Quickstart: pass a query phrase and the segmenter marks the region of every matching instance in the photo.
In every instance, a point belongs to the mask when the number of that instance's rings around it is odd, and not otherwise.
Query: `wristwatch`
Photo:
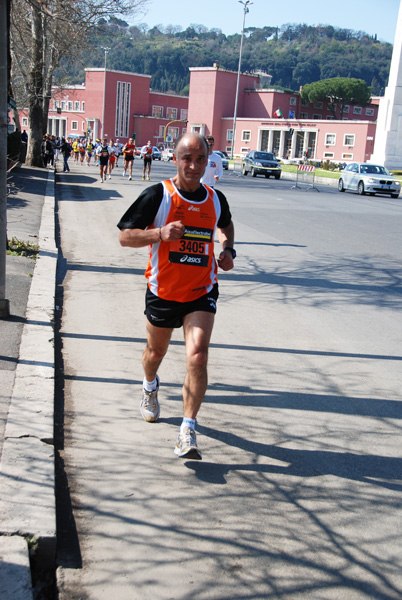
[[[232,258],[235,259],[237,255],[236,250],[234,248],[225,246],[224,250],[230,250],[232,254]]]

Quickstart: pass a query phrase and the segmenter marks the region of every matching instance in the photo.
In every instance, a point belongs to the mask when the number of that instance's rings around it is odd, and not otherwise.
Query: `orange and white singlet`
[[[221,212],[220,200],[214,190],[208,186],[204,186],[207,192],[205,200],[198,202],[188,200],[181,195],[172,180],[165,180],[163,184],[164,191],[163,198],[153,224],[154,228],[161,227],[171,222],[180,221],[185,225],[185,230],[182,238],[173,242],[159,242],[148,247],[150,253],[148,265],[145,274],[147,278],[150,291],[162,299],[183,302],[192,301],[209,292],[217,281],[217,266],[214,255],[214,239],[216,228]]]

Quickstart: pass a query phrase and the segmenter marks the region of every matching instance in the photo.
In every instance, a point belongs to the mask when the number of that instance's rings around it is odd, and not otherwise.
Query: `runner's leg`
[[[166,328],[156,327],[147,320],[146,324],[147,332],[147,344],[144,350],[142,360],[145,378],[150,382],[154,380],[158,369],[168,349],[173,329],[171,328]]]
[[[208,352],[210,340],[213,328],[215,315],[212,313],[201,311],[196,311],[185,316],[183,320],[183,325],[186,348],[186,356],[187,372],[183,387],[183,411],[184,417],[195,419],[202,403],[207,387],[208,380],[207,371]]]

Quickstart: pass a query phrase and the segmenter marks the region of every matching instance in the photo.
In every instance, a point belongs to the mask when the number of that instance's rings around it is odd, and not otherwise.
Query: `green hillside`
[[[379,41],[361,32],[327,26],[310,26],[303,24],[287,24],[279,28],[268,26],[257,28],[251,27],[246,29],[243,49],[242,71],[262,70],[272,75],[272,85],[298,91],[301,85],[323,79],[338,77],[350,77],[362,79],[372,88],[373,95],[382,95],[387,84],[393,45]],[[107,60],[107,68],[152,75],[151,84],[152,89],[164,92],[188,93],[189,67],[210,66],[216,61],[224,68],[237,71],[239,58],[240,34],[226,36],[219,29],[210,30],[199,24],[180,31],[178,27],[155,28],[148,29],[144,26],[131,27],[123,21],[115,18],[101,23],[92,36],[84,59],[65,69],[60,69],[65,83],[82,83],[84,79],[84,67],[104,67],[104,47],[111,47]]]

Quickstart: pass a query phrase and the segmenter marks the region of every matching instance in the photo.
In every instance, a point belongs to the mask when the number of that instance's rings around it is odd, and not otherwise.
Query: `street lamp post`
[[[103,101],[102,122],[102,138],[106,137],[105,136],[105,127],[104,123],[105,119],[105,111],[106,89],[106,75],[107,59],[107,55],[109,52],[111,48],[107,47],[101,47],[104,51],[104,88]]]
[[[239,88],[240,80],[241,67],[242,57],[243,44],[245,21],[246,15],[249,11],[249,5],[254,3],[249,0],[239,0],[239,3],[243,4],[244,8],[243,21],[241,39],[238,68],[237,81],[235,104],[233,124],[232,138],[231,157],[233,160],[236,128],[236,124],[238,105]]]

